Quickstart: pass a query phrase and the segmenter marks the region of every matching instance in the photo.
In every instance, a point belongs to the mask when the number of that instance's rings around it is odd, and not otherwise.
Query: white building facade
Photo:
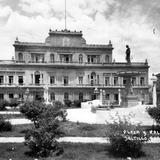
[[[126,71],[138,71],[143,73],[139,76],[131,78],[134,92],[139,98],[141,100],[147,103],[149,99],[148,92],[148,71],[149,67],[147,62],[141,63],[132,63],[129,65],[126,63],[121,63],[113,62],[112,57],[113,46],[110,41],[107,45],[88,45],[83,37],[82,32],[72,32],[68,30],[56,31],[49,30],[49,34],[44,43],[39,43],[21,42],[17,39],[14,44],[15,50],[15,59],[10,61],[0,61],[0,99],[4,99],[8,100],[14,98],[23,98],[27,97],[32,100],[43,98],[48,101],[57,100],[61,101],[68,100],[81,100],[81,101],[99,98],[99,96],[94,93],[96,87],[99,91],[103,90],[105,101],[116,102],[120,101],[119,92],[121,92],[122,98],[125,87],[125,79],[117,76],[117,72]],[[30,93],[26,93],[27,90]]]

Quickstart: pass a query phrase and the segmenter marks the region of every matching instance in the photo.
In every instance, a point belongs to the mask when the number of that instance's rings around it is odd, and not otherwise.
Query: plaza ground
[[[149,107],[154,107],[151,105],[137,105],[137,106],[126,108],[116,108],[108,110],[97,110],[96,113],[91,112],[91,110],[90,108],[82,109],[81,108],[77,109],[67,109],[67,120],[71,121],[72,122],[78,122],[94,124],[106,124],[106,120],[108,122],[112,122],[118,117],[115,115],[119,115],[122,119],[125,115],[126,116],[130,115],[130,121],[135,124],[140,123],[141,123],[142,126],[150,126],[154,124],[155,124],[155,122],[148,114],[146,109]],[[23,118],[19,115],[20,113],[15,111],[16,115],[14,118],[10,119],[10,121],[13,125],[20,124],[27,124],[31,123],[31,121]],[[0,112],[0,114],[8,114],[8,116],[13,114],[15,112]],[[20,118],[17,118],[18,117]]]

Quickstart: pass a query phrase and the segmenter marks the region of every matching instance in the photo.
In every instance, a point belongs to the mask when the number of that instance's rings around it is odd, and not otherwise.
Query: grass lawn
[[[107,151],[106,152],[107,145],[97,144],[83,144],[77,143],[79,144],[67,143],[62,143],[62,144],[64,148],[64,154],[58,157],[50,157],[42,159],[38,159],[41,160],[98,160],[96,159],[103,160],[126,160],[123,158],[114,158],[114,157],[109,155]],[[36,157],[29,157],[25,152],[29,151],[28,150],[28,148],[22,144],[0,144],[0,160],[7,160],[10,158],[12,158],[14,160],[32,160]],[[144,145],[143,149],[146,154],[146,156],[139,158],[136,159],[139,160],[156,160],[160,159],[160,144],[144,144]],[[13,145],[15,149],[12,151],[11,149]]]
[[[67,122],[63,122],[62,125],[63,131],[65,132],[65,136],[73,136],[88,137],[104,137],[105,135],[106,129],[106,125],[104,124],[91,124],[83,123]]]
[[[61,125],[61,127],[65,134],[65,136],[73,136],[90,137],[103,137],[105,136],[106,126],[103,124],[94,124],[78,123],[78,124],[74,122],[62,122]],[[33,124],[24,124],[22,125],[13,125],[13,130],[10,132],[0,132],[0,137],[23,137],[26,129],[32,128]]]
[[[96,124],[78,123],[73,122],[67,121],[69,122],[63,122],[61,123],[61,127],[65,134],[64,136],[87,137],[105,137],[106,127],[106,125],[104,124]],[[24,137],[25,131],[25,130],[30,128],[34,125],[32,124],[25,124],[21,125],[13,125],[13,130],[10,132],[0,132],[0,137]],[[146,127],[145,127],[143,128],[148,128]]]
[[[25,124],[21,125],[13,125],[13,127],[11,128],[13,128],[11,132],[10,131],[8,132],[0,132],[0,137],[24,137],[25,133],[25,130],[30,128],[34,125],[32,124]]]

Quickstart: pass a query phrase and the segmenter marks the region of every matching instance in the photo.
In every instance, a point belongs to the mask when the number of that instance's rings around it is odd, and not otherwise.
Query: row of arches
[[[18,59],[19,61],[23,61],[24,60],[23,53],[18,53]],[[50,62],[54,62],[55,60],[54,54],[50,54]],[[110,58],[109,55],[106,55],[105,58],[105,62],[108,63],[110,62]],[[79,63],[83,63],[83,56],[81,53],[79,56]]]

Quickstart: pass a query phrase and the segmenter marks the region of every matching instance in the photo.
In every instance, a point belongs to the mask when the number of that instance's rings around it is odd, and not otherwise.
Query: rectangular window
[[[9,85],[13,84],[13,76],[9,76]]]
[[[50,76],[50,84],[55,84],[55,77],[54,76]]]
[[[4,76],[0,76],[0,84],[1,86],[4,82]]]
[[[105,85],[108,86],[109,86],[110,82],[110,77],[105,77]]]
[[[13,99],[14,97],[15,96],[11,93],[10,95],[9,93],[9,99]]]
[[[68,76],[64,76],[64,85],[68,85]]]
[[[51,93],[50,96],[51,101],[54,101],[55,99],[55,93]]]
[[[53,63],[54,63],[54,54],[51,54],[50,57],[50,62]]]
[[[60,61],[65,63],[69,63],[72,62],[72,55],[70,54],[61,54],[60,57]]]
[[[132,85],[135,86],[136,84],[136,77],[132,77]]]
[[[114,85],[117,86],[118,84],[118,77],[114,77]]]
[[[88,55],[87,60],[88,58],[88,63],[99,63],[100,61],[100,56],[98,55]]]
[[[66,93],[64,93],[64,100],[69,100],[69,95],[66,91]]]
[[[83,84],[83,77],[79,77],[79,84]]]
[[[127,82],[125,78],[123,78],[123,85],[126,85],[126,81]]]
[[[0,100],[4,100],[4,94],[0,93]]]
[[[118,101],[118,94],[114,94],[114,101]]]
[[[18,76],[18,81],[19,85],[23,85],[23,76]]]
[[[145,85],[145,78],[144,77],[140,77],[140,85],[143,86]]]

